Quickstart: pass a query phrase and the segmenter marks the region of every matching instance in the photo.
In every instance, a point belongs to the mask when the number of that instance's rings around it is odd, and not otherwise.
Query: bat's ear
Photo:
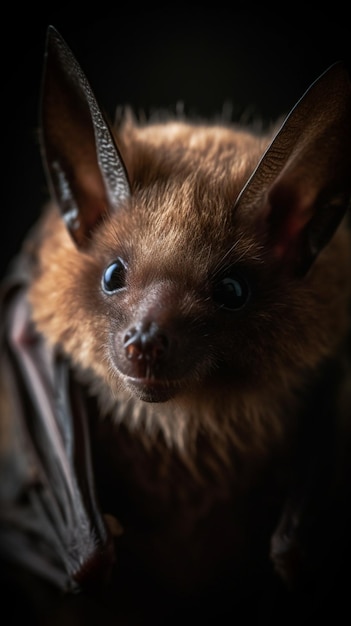
[[[351,189],[351,91],[350,76],[344,64],[336,63],[323,73],[309,88],[291,111],[238,198],[237,205],[248,212],[253,211],[268,238],[273,253],[279,261],[289,263],[293,272],[302,275],[306,274],[316,257],[331,238],[350,205]]]
[[[69,48],[57,31],[51,25],[47,31],[46,53],[42,83],[40,133],[43,158],[51,190],[61,210],[68,228],[77,245],[84,246],[89,240],[89,235],[105,213],[114,210],[130,196],[130,188],[125,167],[112,135],[109,125],[99,106],[84,74]]]

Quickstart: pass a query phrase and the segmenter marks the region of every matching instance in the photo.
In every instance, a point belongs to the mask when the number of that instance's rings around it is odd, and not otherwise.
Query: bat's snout
[[[196,328],[191,332],[191,322],[183,307],[179,289],[169,284],[157,284],[150,287],[140,298],[128,303],[128,309],[131,313],[129,321],[115,333],[113,343],[113,356],[116,366],[128,387],[140,398],[147,401],[158,402],[167,400],[173,397],[182,389],[196,366],[199,355],[195,347],[196,343]]]
[[[144,321],[132,327],[125,333],[123,344],[126,357],[129,363],[130,369],[138,377],[142,378],[147,376],[148,372],[157,371],[160,366],[167,358],[172,343],[168,332],[164,331],[154,322]]]

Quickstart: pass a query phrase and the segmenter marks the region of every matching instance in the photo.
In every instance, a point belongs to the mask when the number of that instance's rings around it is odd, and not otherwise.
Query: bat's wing
[[[113,538],[100,511],[95,492],[90,453],[88,424],[84,395],[72,376],[67,362],[49,351],[44,342],[33,329],[26,294],[29,275],[27,255],[21,254],[19,261],[2,286],[1,300],[0,343],[0,560],[4,572],[14,564],[63,591],[77,591],[84,583],[96,585],[108,577],[115,560]]]
[[[294,593],[294,608],[298,616],[301,608],[297,601],[302,602],[306,623],[318,623],[320,616],[337,624],[339,615],[342,622],[345,611],[349,612],[350,563],[351,557],[351,423],[351,336],[349,344],[345,346],[345,357],[340,363],[327,363],[302,420],[303,427],[298,454],[291,483],[291,488],[282,511],[280,519],[271,541],[271,557],[277,572]],[[306,610],[307,605],[312,613],[307,621]]]

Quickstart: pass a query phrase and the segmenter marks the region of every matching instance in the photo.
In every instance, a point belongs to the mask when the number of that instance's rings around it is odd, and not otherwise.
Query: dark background
[[[34,13],[24,16],[18,8],[19,15],[2,20],[2,140],[1,275],[5,272],[9,261],[18,249],[25,234],[39,213],[47,194],[37,138],[38,112],[41,76],[47,25],[53,24],[69,44],[86,74],[100,103],[112,119],[117,105],[131,104],[137,112],[142,108],[148,114],[159,107],[175,109],[177,102],[183,102],[186,113],[207,116],[219,115],[224,107],[232,106],[232,118],[237,121],[259,116],[266,123],[288,112],[312,81],[331,64],[341,59],[349,63],[351,56],[350,26],[346,12],[333,2],[323,11],[317,7],[277,4],[275,10],[267,8],[266,4],[233,3],[226,8],[182,7],[171,3],[142,12],[140,7],[100,11],[96,5],[78,18],[73,18],[71,12],[41,10],[39,16]]]

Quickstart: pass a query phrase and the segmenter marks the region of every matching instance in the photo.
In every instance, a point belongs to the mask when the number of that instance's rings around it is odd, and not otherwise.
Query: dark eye
[[[105,270],[103,274],[102,281],[102,287],[105,293],[113,293],[125,287],[126,270],[126,266],[124,262],[119,258],[118,258],[108,266]]]
[[[214,301],[223,308],[234,311],[242,308],[246,303],[250,295],[250,289],[245,277],[234,271],[224,276],[216,283],[213,294]]]

